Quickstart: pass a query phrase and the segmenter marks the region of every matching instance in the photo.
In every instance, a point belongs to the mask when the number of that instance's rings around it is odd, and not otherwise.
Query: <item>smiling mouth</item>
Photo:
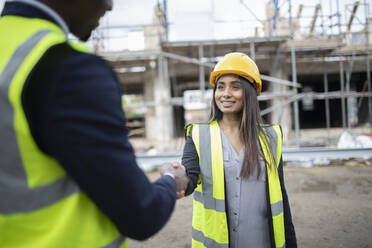
[[[234,105],[235,103],[236,102],[228,101],[222,101],[221,103],[223,107],[230,107]]]

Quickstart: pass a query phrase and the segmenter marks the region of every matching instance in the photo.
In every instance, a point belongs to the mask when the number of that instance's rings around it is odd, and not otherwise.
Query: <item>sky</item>
[[[259,36],[263,37],[263,27],[262,20],[266,19],[266,0],[168,0],[169,41],[190,40],[223,39],[250,37],[254,35],[255,28],[258,26]],[[111,38],[100,42],[100,46],[105,50],[138,50],[143,49],[144,43],[143,31],[141,29],[141,25],[151,25],[154,13],[154,7],[159,0],[114,0],[114,10],[108,13],[101,21],[99,29],[94,33],[94,37],[109,37]],[[300,4],[305,5],[302,14],[301,24],[303,31],[308,30],[308,27],[314,14],[316,4],[322,4],[321,12],[325,15],[335,14],[337,11],[337,0],[292,0],[292,16],[296,16]],[[346,23],[351,13],[352,5],[357,0],[339,0],[339,4],[342,15],[341,22]],[[362,25],[365,21],[365,10],[364,5],[360,5],[356,14],[353,25],[353,31],[357,31],[362,29]],[[288,17],[288,0],[278,0],[278,5],[280,8],[280,15],[284,17]],[[322,21],[320,16],[315,24],[317,25],[316,32],[322,32],[320,25]],[[327,29],[326,33],[338,33],[338,27],[334,26],[333,30]],[[325,25],[330,24],[330,19],[324,16],[323,21]],[[333,24],[337,24],[337,18],[335,15],[332,19]],[[6,0],[0,0],[0,10],[5,1]],[[367,4],[372,5],[371,0],[366,0]],[[107,29],[108,26],[116,26],[116,28]],[[361,4],[364,4],[365,0],[360,0]],[[372,16],[371,6],[369,12]]]

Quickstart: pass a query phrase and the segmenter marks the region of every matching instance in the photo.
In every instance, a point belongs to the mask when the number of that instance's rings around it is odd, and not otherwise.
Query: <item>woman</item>
[[[182,164],[185,168],[189,179],[186,196],[194,192],[193,214],[192,247],[231,247],[235,248],[252,247],[256,248],[271,247],[297,247],[295,233],[291,217],[290,209],[283,178],[283,164],[281,156],[282,135],[279,125],[263,125],[256,96],[261,90],[262,84],[257,66],[248,56],[242,53],[228,53],[215,67],[210,78],[210,83],[214,89],[209,123],[188,125],[186,132],[186,142],[182,159]]]

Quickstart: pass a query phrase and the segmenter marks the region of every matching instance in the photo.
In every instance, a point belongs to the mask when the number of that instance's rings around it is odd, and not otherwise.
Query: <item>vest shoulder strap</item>
[[[267,139],[268,142],[272,153],[273,158],[277,167],[279,166],[282,150],[282,133],[280,125],[263,125]]]
[[[184,129],[185,131],[185,138],[189,136],[192,137],[192,129],[197,126],[208,126],[211,124],[205,123],[191,123],[187,125],[186,125]]]

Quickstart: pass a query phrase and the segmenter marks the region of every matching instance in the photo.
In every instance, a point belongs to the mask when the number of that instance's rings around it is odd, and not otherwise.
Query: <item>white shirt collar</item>
[[[66,34],[67,35],[71,35],[68,27],[66,23],[60,15],[54,10],[45,4],[35,0],[7,0],[7,2],[18,2],[30,5],[42,11],[50,16],[63,30]]]

